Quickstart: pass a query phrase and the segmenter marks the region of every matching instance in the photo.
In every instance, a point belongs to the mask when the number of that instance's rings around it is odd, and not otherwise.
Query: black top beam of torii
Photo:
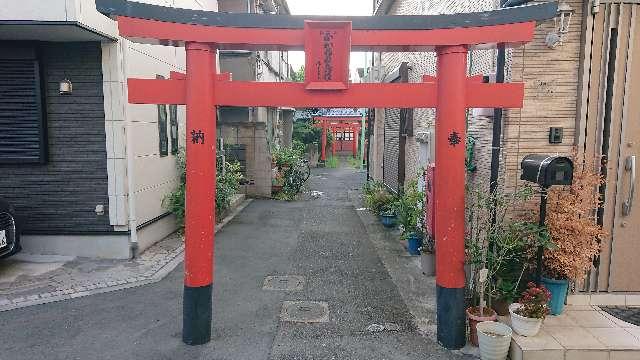
[[[122,16],[167,22],[211,26],[245,28],[284,29],[304,29],[304,20],[329,21],[351,21],[353,30],[423,30],[478,27],[509,24],[536,21],[542,21],[555,17],[557,10],[557,2],[551,2],[507,8],[483,12],[434,15],[358,16],[323,16],[228,13],[166,7],[124,0],[96,0],[96,7],[98,11],[108,16]]]

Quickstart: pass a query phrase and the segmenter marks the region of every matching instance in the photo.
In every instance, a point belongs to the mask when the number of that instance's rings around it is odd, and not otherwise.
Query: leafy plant
[[[382,182],[372,180],[365,183],[363,187],[363,193],[365,206],[375,215],[379,215],[383,212],[391,213],[391,212],[395,213],[393,206],[394,198],[392,194],[388,192],[385,186]]]
[[[294,142],[299,142],[304,145],[313,144],[319,145],[321,141],[322,128],[314,126],[311,119],[307,120],[299,120],[293,123],[293,127],[292,138]]]
[[[218,171],[216,175],[216,213],[221,214],[227,210],[234,195],[237,194],[243,177],[241,173],[241,168],[239,164],[232,164],[228,162],[224,164],[225,168],[224,172]],[[166,196],[162,201],[162,206],[175,215],[179,229],[184,229],[185,211],[186,181],[186,165],[184,148],[181,148],[176,156],[176,165],[179,176],[179,183],[175,190]],[[220,163],[218,169],[223,165]]]
[[[305,68],[303,64],[299,69],[295,71],[290,74],[291,78],[291,81],[296,82],[304,82],[305,80]]]
[[[164,197],[162,201],[162,206],[176,216],[176,221],[180,230],[184,228],[185,210],[186,182],[186,161],[184,148],[181,148],[176,155],[176,166],[179,177],[179,183],[175,190]]]
[[[340,160],[336,157],[332,156],[328,156],[325,163],[325,167],[330,168],[338,168],[340,165]]]
[[[414,233],[415,234],[422,237],[424,233],[423,227],[424,221],[423,205],[424,199],[424,193],[418,189],[417,180],[412,180],[407,185],[404,192],[399,196],[395,203],[395,207],[398,217],[398,223],[402,226],[404,239]]]
[[[290,201],[294,200],[300,192],[308,177],[308,173],[302,165],[303,159],[304,159],[302,149],[298,146],[294,146],[289,148],[284,148],[274,149],[272,152],[273,159],[278,169],[278,173],[282,180],[282,189],[276,197],[279,199]]]
[[[543,267],[545,275],[551,278],[575,280],[581,278],[592,265],[593,257],[600,252],[600,244],[606,235],[601,226],[596,223],[595,212],[601,203],[598,187],[602,185],[604,181],[598,170],[600,161],[594,159],[588,160],[583,158],[575,164],[584,164],[574,171],[572,185],[564,188],[552,188],[548,193],[548,202],[546,222],[551,238],[558,247],[544,251]]]
[[[516,297],[519,291],[520,283],[525,273],[530,267],[532,255],[537,247],[552,248],[553,244],[546,229],[533,222],[514,220],[508,216],[510,211],[523,206],[530,200],[533,194],[533,190],[529,185],[510,193],[505,193],[498,191],[492,194],[482,189],[467,187],[467,225],[466,242],[467,260],[474,268],[476,273],[472,280],[470,285],[482,302],[486,294],[489,299],[495,298],[510,301]],[[480,284],[477,274],[481,269],[486,269],[487,273],[486,282]],[[494,222],[491,217],[492,212],[496,214]]]
[[[281,169],[285,167],[291,167],[296,165],[302,159],[303,155],[300,150],[294,147],[279,147],[281,148],[272,149],[272,157],[277,167]]]
[[[521,306],[514,311],[519,315],[529,318],[544,319],[549,313],[548,303],[551,298],[551,293],[543,286],[538,287],[532,282],[527,283],[527,290],[523,292],[519,302]]]
[[[224,173],[218,173],[216,177],[216,210],[217,214],[221,214],[228,209],[234,196],[238,193],[243,176],[241,172],[241,167],[239,163],[231,163],[228,162],[224,163],[225,169]]]
[[[349,167],[351,167],[355,169],[361,169],[362,165],[362,159],[359,154],[356,158],[350,157],[348,161],[349,163]]]

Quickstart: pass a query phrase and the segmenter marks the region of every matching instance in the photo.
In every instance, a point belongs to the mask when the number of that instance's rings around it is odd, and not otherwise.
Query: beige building
[[[560,43],[549,34],[557,31],[553,20],[538,24],[533,41],[519,48],[507,51],[506,80],[525,82],[524,108],[505,110],[502,130],[500,172],[501,182],[509,189],[520,185],[520,162],[525,155],[533,153],[563,154],[570,155],[574,148],[591,156],[603,156],[607,161],[602,170],[607,185],[601,189],[604,203],[597,216],[609,235],[587,281],[578,286],[578,290],[619,292],[640,291],[640,277],[629,275],[640,272],[640,247],[637,242],[637,234],[640,229],[640,206],[634,199],[634,186],[640,185],[634,176],[635,160],[640,147],[637,139],[640,134],[640,102],[632,100],[640,98],[640,4],[633,0],[612,1],[569,0],[560,2],[574,10],[570,24]],[[383,180],[392,190],[401,187],[403,174],[406,180],[416,177],[422,166],[433,161],[433,135],[435,115],[432,109],[415,109],[413,113],[413,135],[401,141],[398,134],[401,115],[400,109],[376,109],[370,156],[370,173],[373,178]],[[435,75],[436,69],[434,53],[399,54],[395,53],[376,53],[369,72],[369,80],[418,82],[423,74]],[[495,10],[500,4],[493,0],[377,0],[373,2],[375,15],[435,14]],[[469,114],[469,134],[475,141],[473,148],[475,170],[469,172],[469,181],[488,189],[490,176],[493,112],[485,109],[472,109]],[[496,50],[470,52],[469,59],[469,75],[493,75],[496,71]],[[563,138],[550,140],[551,128],[561,128]],[[408,67],[406,79],[402,79],[400,68],[404,61]],[[403,142],[407,144],[403,150],[398,149]]]

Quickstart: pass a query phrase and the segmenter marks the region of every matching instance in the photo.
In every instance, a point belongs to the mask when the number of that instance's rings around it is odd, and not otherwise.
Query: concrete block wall
[[[271,156],[268,144],[265,123],[245,122],[220,124],[218,130],[219,137],[223,138],[225,144],[242,144],[246,146],[247,179],[250,183],[246,187],[246,191],[247,195],[258,196],[271,196]]]

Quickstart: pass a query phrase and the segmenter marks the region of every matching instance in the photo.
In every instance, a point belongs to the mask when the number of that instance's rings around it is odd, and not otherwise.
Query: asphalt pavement
[[[459,359],[458,355],[443,350],[432,340],[419,334],[408,309],[367,236],[363,225],[348,197],[348,191],[360,188],[365,179],[365,172],[344,169],[315,169],[310,182],[310,189],[322,192],[298,201],[255,200],[217,234],[212,341],[203,346],[186,346],[181,342],[182,264],[163,280],[151,285],[0,313],[0,360],[107,359],[282,359]],[[329,311],[323,322],[303,323],[284,321],[280,318],[284,301],[309,301],[325,303]],[[272,275],[295,275],[304,277],[304,286],[298,291],[271,291],[262,289],[265,277]],[[370,325],[387,323],[387,329],[376,332]]]

